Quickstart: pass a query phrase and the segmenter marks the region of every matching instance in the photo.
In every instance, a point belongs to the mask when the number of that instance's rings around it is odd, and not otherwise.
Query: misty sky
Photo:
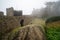
[[[13,7],[15,11],[16,10],[23,10],[23,14],[26,15],[32,14],[31,13],[33,9],[33,8],[38,9],[43,8],[41,7],[45,7],[45,5],[43,5],[47,2],[52,1],[58,1],[56,0],[0,0],[0,11],[3,11],[6,16],[6,8]]]

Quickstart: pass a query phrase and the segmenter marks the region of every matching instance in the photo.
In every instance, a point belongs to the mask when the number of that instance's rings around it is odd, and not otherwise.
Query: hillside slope
[[[20,27],[18,20],[21,18],[17,17],[1,17],[0,20],[0,40],[46,40],[45,37],[45,32],[43,27],[39,25],[40,26],[36,25],[40,23],[38,22],[37,24],[36,22],[39,20],[40,21],[38,18],[35,23],[31,21],[33,21],[33,19],[31,19],[25,18],[25,20],[27,23],[25,24],[28,24],[30,22],[32,22],[33,23],[23,27]],[[28,21],[26,20],[28,19]],[[34,18],[34,20],[35,20],[35,19]]]
[[[28,25],[22,28],[20,27],[19,31],[18,28],[16,32],[16,30],[14,30],[12,32],[6,40],[46,40],[44,28],[41,28],[41,26],[33,25]],[[15,32],[15,33],[14,34],[14,32]]]

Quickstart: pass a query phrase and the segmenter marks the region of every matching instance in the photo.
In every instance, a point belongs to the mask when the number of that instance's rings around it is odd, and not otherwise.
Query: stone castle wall
[[[0,16],[4,16],[4,13],[2,12],[0,12]]]
[[[21,10],[19,11],[14,10],[12,6],[11,8],[7,8],[6,11],[7,12],[7,16],[22,16],[22,11]]]

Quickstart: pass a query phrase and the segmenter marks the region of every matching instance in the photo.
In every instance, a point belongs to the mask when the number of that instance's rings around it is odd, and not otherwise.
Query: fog
[[[46,7],[44,8],[39,9],[35,9],[32,11],[32,15],[38,17],[49,17],[56,16],[60,16],[60,1],[55,1],[57,2],[47,2],[45,3]]]

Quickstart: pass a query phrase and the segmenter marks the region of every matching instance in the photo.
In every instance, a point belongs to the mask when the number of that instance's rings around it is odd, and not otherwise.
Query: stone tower
[[[6,10],[7,16],[13,16],[14,10],[12,6],[11,8],[7,8]]]

